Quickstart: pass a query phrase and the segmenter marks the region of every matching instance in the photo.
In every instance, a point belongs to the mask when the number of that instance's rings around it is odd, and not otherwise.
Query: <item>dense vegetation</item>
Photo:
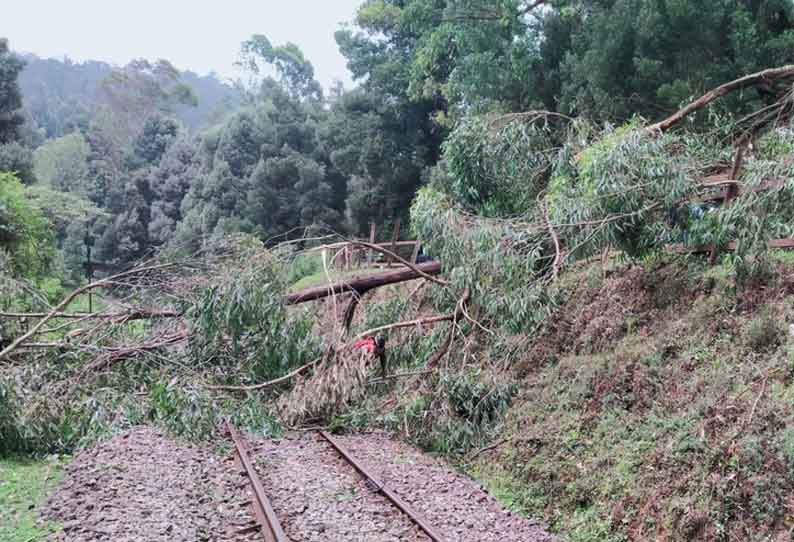
[[[256,34],[242,44],[241,59],[250,81],[233,86],[179,71],[166,61],[135,61],[124,67],[17,57],[0,41],[0,312],[48,312],[70,289],[86,284],[84,264],[90,248],[101,278],[145,260],[144,269],[103,285],[99,303],[111,316],[93,326],[56,320],[37,334],[43,349],[18,349],[0,375],[0,453],[68,451],[110,431],[149,420],[190,438],[206,438],[225,415],[255,430],[276,434],[282,425],[321,421],[332,426],[378,426],[398,431],[428,449],[456,458],[521,511],[542,517],[573,540],[766,540],[789,529],[792,452],[790,391],[790,259],[770,252],[767,241],[794,235],[794,66],[773,70],[666,124],[655,124],[710,89],[746,74],[794,63],[794,6],[788,0],[684,1],[369,0],[335,37],[359,86],[324,90],[315,80],[313,66],[293,43],[279,46]],[[339,322],[341,298],[307,311],[284,307],[284,292],[307,275],[330,276],[325,258],[302,251],[328,233],[362,236],[374,220],[386,229],[397,219],[443,263],[445,281],[369,294],[346,331]],[[393,380],[372,380],[365,362],[347,354],[347,335],[430,314],[450,314],[451,324],[386,331]],[[30,321],[0,319],[0,350],[30,327]],[[263,388],[238,389],[285,375],[311,361],[307,376]],[[119,317],[118,307],[170,310],[169,317]],[[722,207],[715,195],[736,180],[743,190]],[[82,296],[57,310],[85,311]]]

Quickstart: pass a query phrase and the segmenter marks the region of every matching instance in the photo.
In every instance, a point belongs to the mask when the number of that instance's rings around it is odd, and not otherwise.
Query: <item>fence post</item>
[[[370,229],[369,244],[375,244],[376,232],[376,227],[374,222],[370,222]],[[372,249],[370,248],[367,255],[367,266],[371,268],[373,261],[373,256],[374,254]]]
[[[736,150],[733,161],[728,180],[733,182],[726,185],[724,190],[723,207],[729,207],[732,200],[739,196],[739,188],[738,179],[743,163],[745,150],[750,141],[742,140]],[[713,265],[717,262],[718,252],[716,245],[711,251],[709,255],[709,265]]]
[[[416,239],[411,259],[411,263],[416,264],[419,252],[420,246],[420,241]]]
[[[400,232],[401,222],[401,218],[398,217],[395,222],[392,237],[391,252],[396,253],[396,244],[398,240]],[[387,267],[391,266],[394,262],[392,257],[390,256],[387,261]]]

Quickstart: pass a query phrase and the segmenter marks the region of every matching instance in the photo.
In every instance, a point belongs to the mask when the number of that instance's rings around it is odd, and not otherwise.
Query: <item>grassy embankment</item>
[[[559,287],[568,291],[567,300],[515,370],[519,388],[496,440],[504,442],[468,465],[468,469],[514,509],[544,519],[573,542],[666,540],[745,541],[790,540],[794,529],[794,342],[790,328],[794,320],[794,268],[790,254],[780,254],[775,272],[738,288],[724,267],[694,269],[670,265],[654,270],[621,267],[603,274],[598,266],[570,274]]]
[[[45,539],[48,534],[58,529],[57,525],[37,523],[37,508],[59,481],[64,460],[54,456],[43,460],[25,459],[0,459],[0,542],[31,542]]]
[[[481,481],[512,509],[541,520],[572,542],[670,541],[789,541],[794,533],[794,299],[794,259],[792,253],[779,253],[770,272],[739,285],[727,266],[677,262],[656,262],[647,266],[596,262],[567,271],[553,288],[559,303],[539,335],[506,337],[499,348],[486,350],[488,336],[469,340],[475,355],[416,379],[401,379],[376,392],[335,419],[341,427],[380,427],[396,431],[426,450],[447,456]],[[434,350],[430,340],[408,343],[409,353],[393,338],[390,351],[399,371],[415,371]],[[382,312],[390,305],[369,300],[362,308],[360,318]],[[388,320],[411,317],[401,313]]]

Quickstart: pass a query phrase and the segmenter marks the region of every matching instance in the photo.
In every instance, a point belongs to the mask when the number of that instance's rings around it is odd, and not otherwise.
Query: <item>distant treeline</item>
[[[168,243],[193,244],[230,232],[247,232],[266,240],[312,226],[363,234],[371,220],[386,225],[399,217],[407,224],[408,210],[420,186],[439,177],[456,177],[442,182],[455,185],[475,164],[484,136],[448,138],[452,130],[478,116],[543,109],[596,123],[622,123],[637,115],[650,119],[662,118],[686,100],[719,83],[762,68],[794,61],[794,6],[787,0],[660,2],[653,0],[603,0],[539,2],[524,0],[366,0],[352,24],[338,31],[335,37],[358,86],[354,90],[320,88],[312,64],[293,43],[277,47],[260,35],[243,42],[241,57],[252,82],[233,85],[179,70],[166,61],[133,61],[125,67],[15,56],[5,46],[0,52],[0,171],[12,171],[25,185],[28,194],[51,223],[65,274],[75,280],[82,272],[87,237],[94,239],[94,258],[124,265]],[[768,99],[762,88],[754,91],[755,103],[729,101],[708,114],[732,118],[756,109]],[[483,180],[495,186],[500,179]]]

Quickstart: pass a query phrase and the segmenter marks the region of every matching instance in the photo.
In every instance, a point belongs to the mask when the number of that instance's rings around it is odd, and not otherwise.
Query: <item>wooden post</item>
[[[749,139],[743,139],[737,147],[734,157],[729,177],[733,183],[727,184],[724,190],[723,208],[730,206],[732,200],[739,196],[739,190],[738,179],[743,163],[745,150],[749,143]],[[711,251],[709,257],[709,265],[713,266],[716,262],[718,257],[718,250],[715,246]]]
[[[396,244],[399,238],[401,223],[401,218],[398,217],[395,222],[392,236],[391,247],[391,252],[396,252]],[[387,266],[391,266],[394,263],[392,258],[390,256],[387,261]]]
[[[419,252],[420,247],[421,245],[419,240],[418,239],[415,243],[411,259],[411,263],[416,264]]]
[[[374,222],[370,222],[370,229],[369,244],[375,244],[376,227]],[[371,267],[373,262],[373,256],[374,254],[372,249],[369,249],[368,253],[367,260],[368,267]]]

